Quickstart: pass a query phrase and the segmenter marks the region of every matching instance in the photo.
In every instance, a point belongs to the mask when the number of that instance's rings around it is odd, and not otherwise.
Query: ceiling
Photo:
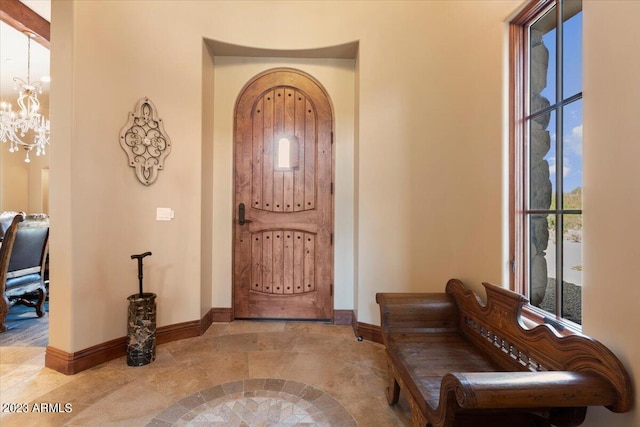
[[[17,77],[27,80],[27,47],[28,41],[26,36],[0,20],[0,100],[13,103],[13,109],[17,108],[16,102],[17,94],[13,78]],[[44,76],[49,76],[49,67],[50,59],[49,50],[35,41],[31,41],[31,81],[38,81]],[[50,0],[20,0],[26,5],[48,21],[50,21],[51,9]],[[43,83],[43,95],[39,97],[42,101],[48,100],[49,83]]]

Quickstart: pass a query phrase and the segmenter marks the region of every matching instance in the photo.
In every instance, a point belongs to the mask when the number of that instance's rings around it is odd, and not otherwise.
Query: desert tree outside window
[[[510,237],[511,281],[513,289],[527,296],[532,305],[542,310],[546,319],[566,321],[581,325],[582,246],[582,0],[531,0],[510,24],[510,38],[511,109],[510,118],[511,190]]]

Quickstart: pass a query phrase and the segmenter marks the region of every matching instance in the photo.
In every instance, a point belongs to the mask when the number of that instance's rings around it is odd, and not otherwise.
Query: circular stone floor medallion
[[[157,415],[147,426],[184,426],[265,427],[269,426],[286,427],[291,426],[324,427],[336,426],[347,427],[356,427],[357,423],[348,411],[336,400],[327,393],[306,384],[282,379],[246,379],[214,386],[186,397]]]

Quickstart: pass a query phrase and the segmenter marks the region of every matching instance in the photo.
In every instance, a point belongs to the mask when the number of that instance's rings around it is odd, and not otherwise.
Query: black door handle
[[[245,219],[245,207],[244,203],[240,203],[239,205],[238,220],[239,225],[244,225],[244,224],[252,222],[253,221]]]

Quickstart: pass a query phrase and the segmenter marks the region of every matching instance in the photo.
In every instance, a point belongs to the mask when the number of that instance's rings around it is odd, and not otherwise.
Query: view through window
[[[522,119],[516,126],[523,126],[520,140],[515,137],[516,167],[514,191],[523,192],[514,198],[518,204],[514,210],[516,226],[513,235],[519,256],[514,253],[514,265],[519,265],[514,280],[522,282],[521,287],[533,305],[566,320],[581,324],[582,247],[582,0],[539,1],[537,12],[520,25],[523,31],[520,45],[515,48],[523,54],[524,64],[521,85],[515,84],[523,91],[515,94],[516,103],[524,101]]]

